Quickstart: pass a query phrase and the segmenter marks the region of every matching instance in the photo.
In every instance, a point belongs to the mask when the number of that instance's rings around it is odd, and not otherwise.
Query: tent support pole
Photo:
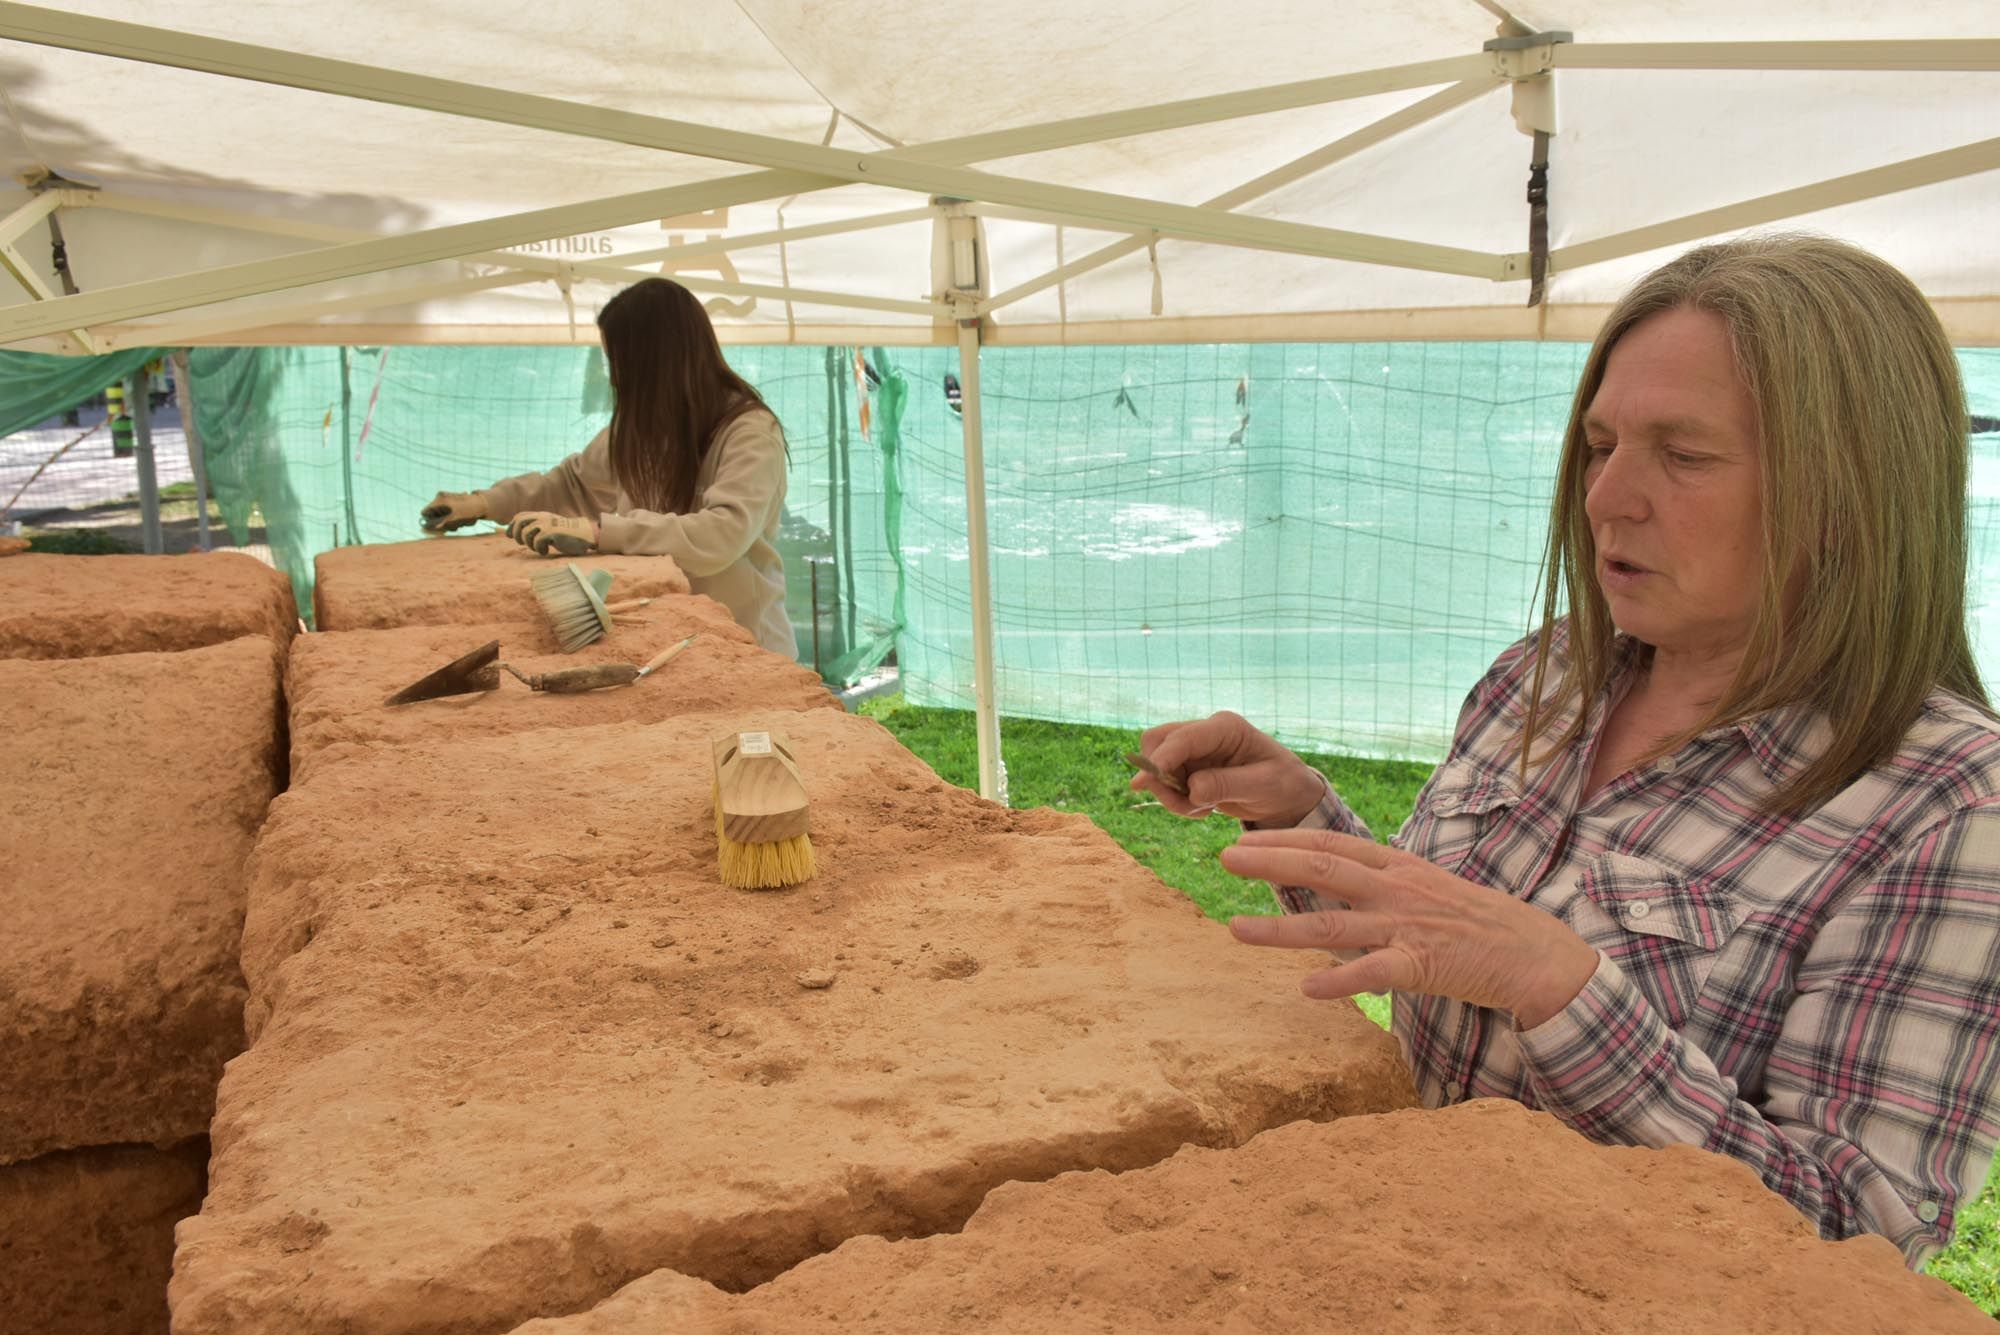
[[[27,204],[0,218],[0,244],[9,244],[55,210],[62,203],[60,193],[51,191],[41,194]]]
[[[197,505],[197,531],[199,548],[203,553],[213,550],[208,517],[208,487],[205,464],[205,455],[199,433],[191,382],[191,360],[187,349],[178,349],[169,356],[174,371],[176,404],[183,423]]]
[[[975,711],[980,796],[1004,804],[1007,800],[996,697],[993,625],[981,411],[979,322],[975,318],[958,321],[959,378],[961,383],[962,425],[966,478],[967,522],[976,698]]]
[[[1466,80],[1420,100],[1358,130],[1204,201],[1202,206],[1233,210],[1288,183],[1304,178],[1481,97],[1500,85],[1497,79]],[[1146,248],[1144,237],[1127,237],[985,299],[981,307],[982,316],[1036,293]],[[993,205],[975,205],[975,212],[988,216],[1002,216]],[[1060,215],[1041,215],[1050,221]]]
[[[163,554],[158,485],[151,428],[150,379],[147,369],[143,366],[130,375],[127,387],[128,409],[133,418],[137,478],[141,512],[143,549],[147,555]]]
[[[95,207],[128,214],[175,219],[257,233],[294,237],[334,244],[373,239],[377,235],[359,229],[111,192],[58,191],[66,208]],[[844,220],[730,236],[620,253],[615,263],[630,266],[725,253],[735,250],[869,230],[931,219],[935,212],[926,206]],[[474,252],[457,258],[471,263],[504,265],[546,277],[567,270],[575,262],[505,251]],[[6,222],[0,219],[0,235],[5,233]],[[563,232],[544,239],[559,239]]]
[[[503,273],[446,282],[381,289],[353,296],[269,305],[229,314],[107,326],[99,330],[99,341],[104,350],[189,343],[231,333],[249,334],[274,324],[285,324],[302,318],[371,310],[385,306],[417,303],[442,297],[544,281],[541,275],[512,270]],[[335,338],[343,335],[340,330],[328,330]],[[317,341],[329,341],[323,334]]]
[[[1723,232],[1766,224],[2000,168],[2000,136],[1920,156],[1561,247],[1551,253],[1551,268],[1556,273],[1707,237]]]
[[[956,326],[959,357],[960,411],[965,470],[968,564],[970,581],[975,690],[975,718],[980,796],[1004,804],[1008,801],[995,680],[994,630],[987,521],[980,363],[981,327],[979,307],[988,285],[982,228],[965,200],[937,196],[931,201],[939,210],[937,242],[933,251],[935,288],[952,304]]]
[[[61,300],[12,245],[0,241],[0,272],[9,275],[35,302]],[[86,328],[79,327],[63,331],[84,355],[96,355],[101,349]],[[52,213],[48,218],[52,228],[56,223]]]

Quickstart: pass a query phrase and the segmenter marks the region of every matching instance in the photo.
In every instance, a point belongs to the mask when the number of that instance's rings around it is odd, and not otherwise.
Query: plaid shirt
[[[1806,709],[1781,709],[1702,734],[1676,752],[1618,777],[1583,802],[1584,777],[1610,708],[1633,680],[1631,640],[1575,744],[1523,782],[1511,745],[1520,734],[1534,656],[1532,636],[1507,649],[1467,698],[1449,756],[1424,788],[1394,843],[1476,883],[1507,891],[1556,915],[1599,951],[1598,970],[1567,1009],[1527,1032],[1507,1014],[1429,995],[1396,995],[1393,1028],[1428,1107],[1491,1095],[1547,1110],[1596,1142],[1657,1147],[1687,1143],[1742,1160],[1832,1239],[1872,1231],[1897,1242],[1913,1266],[1949,1241],[1959,1203],[1978,1195],[2000,1134],[2000,732],[1983,712],[1954,696],[1934,693],[1894,754],[1806,815],[1760,816],[1755,803],[1826,746],[1826,722]],[[1300,825],[1366,835],[1366,826],[1331,792]],[[1309,890],[1278,888],[1288,913],[1322,906]],[[1559,632],[1548,679],[1555,682],[1567,648]]]

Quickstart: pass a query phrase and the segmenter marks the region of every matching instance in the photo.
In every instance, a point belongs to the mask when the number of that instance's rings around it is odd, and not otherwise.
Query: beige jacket
[[[592,519],[599,524],[601,550],[616,553],[672,556],[688,576],[694,591],[719,600],[764,648],[795,659],[796,643],[786,610],[784,572],[776,545],[786,488],[785,442],[779,422],[766,410],[751,410],[727,425],[707,452],[697,478],[697,509],[685,514],[664,514],[636,508],[615,480],[610,466],[608,429],[547,473],[530,473],[500,481],[483,490],[490,517],[503,523],[522,511],[540,510]]]

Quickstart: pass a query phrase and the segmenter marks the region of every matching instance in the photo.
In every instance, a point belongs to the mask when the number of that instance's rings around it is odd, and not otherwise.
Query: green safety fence
[[[143,366],[166,355],[162,349],[128,349],[96,356],[71,357],[0,349],[0,437],[34,426],[89,399],[112,384],[118,383]]]
[[[1133,726],[1234,708],[1288,741],[1358,754],[1438,758],[1469,684],[1529,623],[1560,433],[1586,349],[1573,343],[1390,343],[990,349],[981,358],[998,704],[1010,715]],[[418,508],[433,494],[555,464],[608,420],[609,392],[594,348],[391,348],[196,350],[192,389],[216,495],[239,540],[255,508],[306,609],[313,555],[334,546],[415,538]],[[911,701],[969,708],[975,699],[962,442],[954,349],[730,348],[727,355],[783,420],[792,452],[782,545],[800,656],[836,684],[855,680],[893,653]],[[1982,663],[2000,665],[2000,434],[1974,436],[1972,614]],[[1962,353],[1974,414],[2000,417],[2000,351]]]

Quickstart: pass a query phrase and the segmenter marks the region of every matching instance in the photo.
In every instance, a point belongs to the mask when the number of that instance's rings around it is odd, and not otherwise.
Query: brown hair
[[[615,399],[609,431],[610,464],[620,486],[641,507],[665,513],[687,513],[696,508],[699,466],[720,430],[744,412],[767,408],[757,391],[727,365],[709,318],[693,294],[679,284],[656,276],[625,287],[604,305],[597,318]]]
[[[1827,748],[1765,801],[1766,812],[1809,809],[1894,751],[1930,693],[1941,688],[1988,709],[1970,648],[1965,619],[1968,417],[1956,357],[1934,312],[1913,283],[1885,261],[1847,244],[1809,234],[1763,234],[1695,248],[1644,277],[1615,307],[1592,346],[1573,402],[1552,506],[1537,653],[1520,756],[1524,776],[1538,735],[1572,705],[1577,714],[1537,764],[1574,739],[1615,665],[1615,628],[1595,574],[1595,544],[1584,505],[1588,451],[1583,422],[1618,340],[1644,320],[1676,308],[1715,312],[1727,323],[1735,366],[1756,405],[1762,468],[1762,592],[1748,647],[1734,680],[1697,725],[1657,746],[1648,759],[1676,750],[1697,734],[1784,705],[1806,705],[1824,715],[1833,733]],[[1552,697],[1542,698],[1560,594],[1568,600],[1570,657]],[[1784,592],[1795,583],[1804,591],[1788,610]]]

